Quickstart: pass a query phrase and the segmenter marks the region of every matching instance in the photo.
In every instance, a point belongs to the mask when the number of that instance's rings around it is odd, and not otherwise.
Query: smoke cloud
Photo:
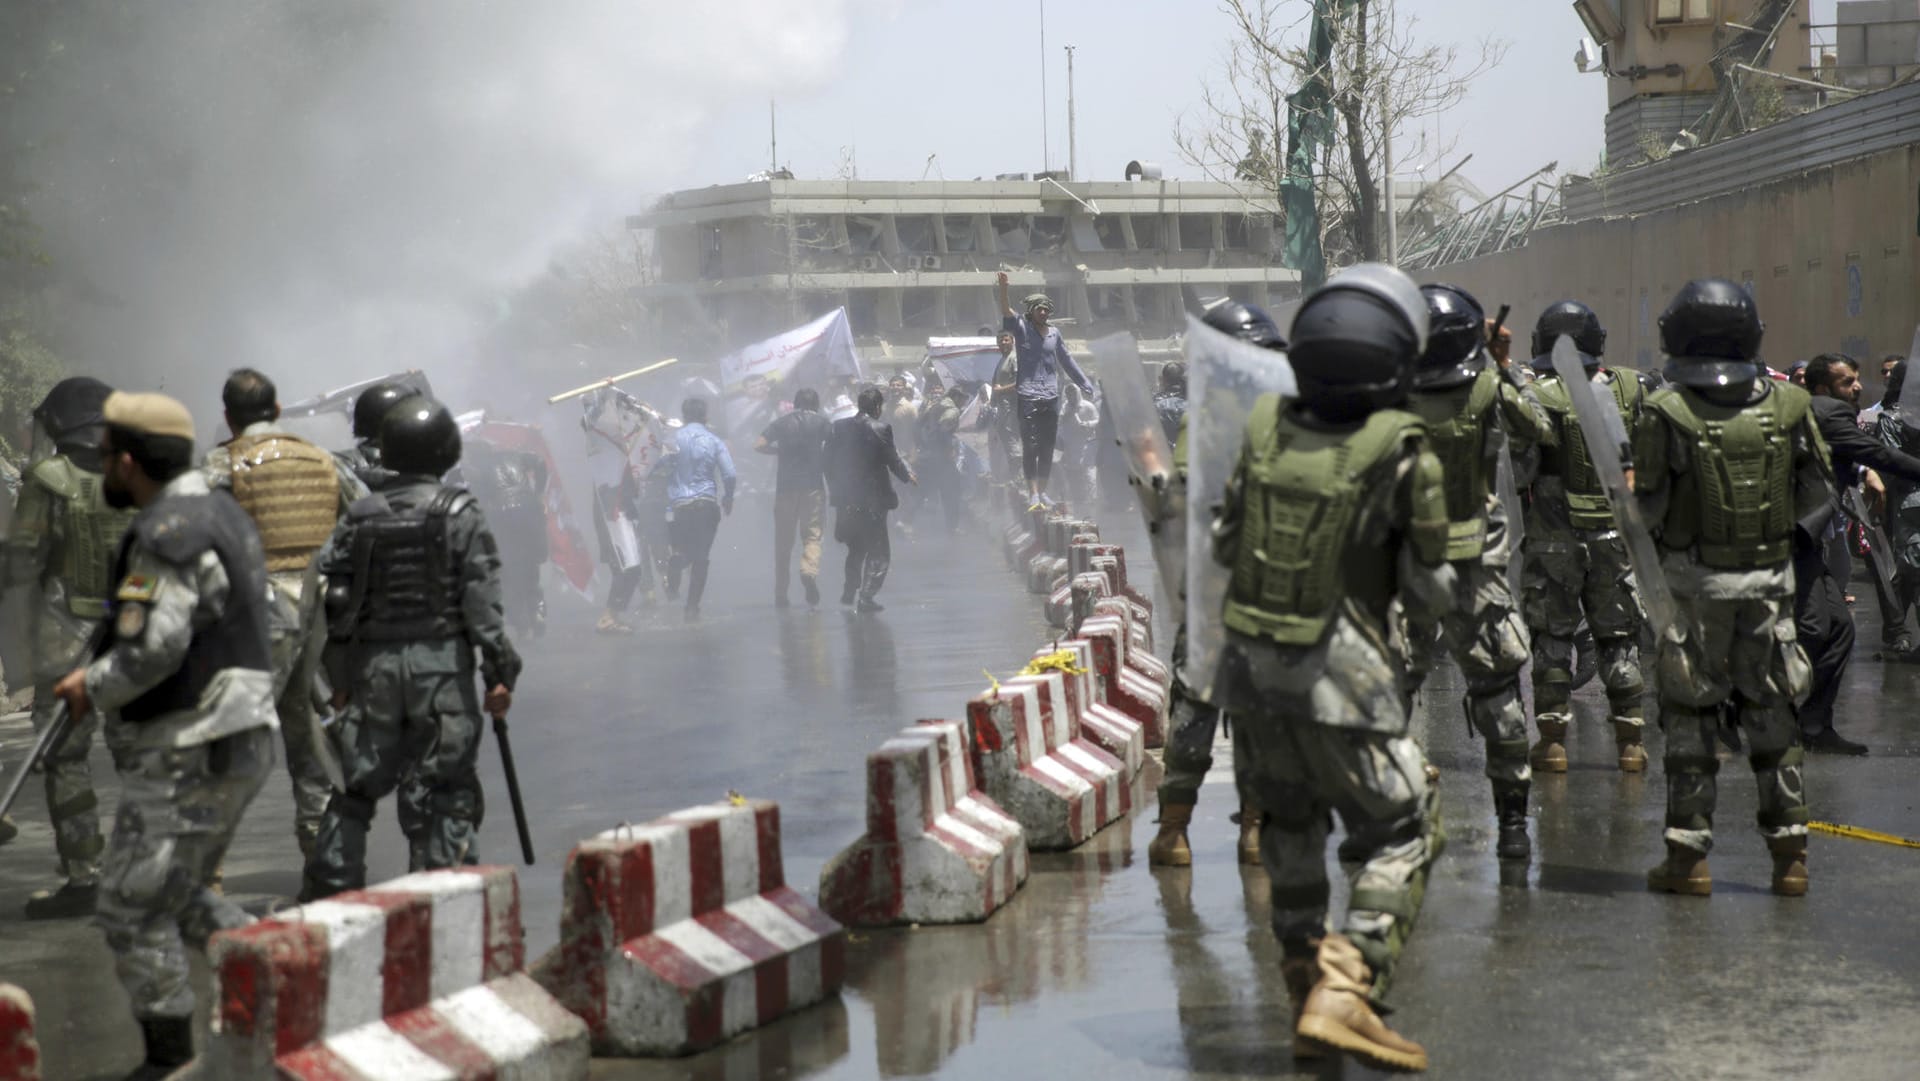
[[[703,131],[719,110],[817,86],[836,70],[859,0],[514,0],[330,0],[322,4],[250,0],[196,0],[159,4],[79,0],[41,9],[58,43],[13,120],[36,144],[25,165],[37,187],[30,206],[56,270],[60,333],[81,367],[138,386],[165,385],[191,401],[207,402],[230,367],[255,365],[281,383],[284,400],[408,366],[453,385],[504,294],[544,270],[559,245],[613,221],[688,174],[701,155]]]

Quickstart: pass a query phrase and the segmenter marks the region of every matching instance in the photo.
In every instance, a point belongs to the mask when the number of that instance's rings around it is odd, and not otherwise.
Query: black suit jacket
[[[1812,397],[1812,410],[1817,427],[1828,446],[1836,476],[1836,489],[1841,492],[1857,482],[1857,467],[1864,466],[1914,485],[1920,485],[1920,458],[1885,446],[1876,437],[1858,427],[1858,411],[1849,403],[1824,395]]]
[[[910,482],[913,476],[897,451],[891,425],[878,419],[857,414],[834,422],[828,444],[828,480],[832,505],[837,508],[856,507],[872,510],[891,511],[899,505],[889,474]]]

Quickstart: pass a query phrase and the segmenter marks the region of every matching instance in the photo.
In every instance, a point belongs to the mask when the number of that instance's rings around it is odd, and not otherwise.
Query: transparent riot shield
[[[1211,702],[1225,634],[1221,620],[1229,573],[1211,558],[1211,530],[1241,449],[1248,417],[1257,399],[1270,392],[1289,397],[1297,393],[1293,372],[1284,353],[1263,349],[1218,332],[1189,316],[1186,341],[1188,372],[1187,453],[1187,598],[1188,648],[1184,678],[1197,697]]]
[[[1114,426],[1114,439],[1126,456],[1132,486],[1150,537],[1164,612],[1181,612],[1184,602],[1182,593],[1186,578],[1186,535],[1184,485],[1174,466],[1173,447],[1160,417],[1134,337],[1124,332],[1097,339],[1091,346],[1095,375],[1103,388],[1103,401]]]

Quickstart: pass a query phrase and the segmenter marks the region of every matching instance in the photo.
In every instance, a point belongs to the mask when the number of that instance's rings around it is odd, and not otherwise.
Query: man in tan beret
[[[262,547],[251,520],[228,492],[210,490],[203,473],[192,468],[194,424],[184,405],[163,395],[115,392],[105,400],[102,454],[104,496],[110,506],[140,508],[115,559],[109,638],[96,658],[62,678],[53,689],[77,717],[99,707],[124,789],[103,860],[97,916],[142,1029],[147,1055],[141,1076],[157,1076],[192,1059],[193,1000],[185,943],[202,950],[213,932],[251,922],[239,908],[209,888],[240,818],[273,769],[275,733],[266,569]]]

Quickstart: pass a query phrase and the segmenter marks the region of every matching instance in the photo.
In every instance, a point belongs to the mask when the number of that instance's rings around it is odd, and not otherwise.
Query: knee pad
[[[1487,752],[1489,760],[1526,762],[1529,758],[1530,744],[1525,737],[1512,740],[1487,740]]]
[[[375,801],[349,793],[335,790],[328,803],[328,811],[342,818],[368,825],[373,819],[376,806]]]
[[[1708,756],[1667,756],[1665,760],[1669,794],[1665,823],[1668,828],[1692,831],[1710,830],[1715,802],[1713,780],[1719,769],[1717,757]]]
[[[430,811],[440,817],[475,822],[480,820],[483,803],[479,790],[462,788],[436,790],[430,794],[426,802]]]
[[[1536,669],[1534,684],[1536,713],[1561,712],[1570,700],[1573,680],[1571,671],[1563,668]]]

